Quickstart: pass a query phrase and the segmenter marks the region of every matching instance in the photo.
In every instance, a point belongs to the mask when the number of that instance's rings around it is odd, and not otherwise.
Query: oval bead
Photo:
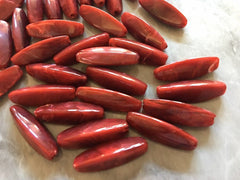
[[[192,150],[196,148],[198,142],[197,139],[181,129],[171,124],[155,118],[142,114],[134,112],[129,112],[127,115],[127,120],[128,124],[140,133],[152,140],[172,147],[181,149],[186,150]]]
[[[28,19],[30,23],[32,23],[40,21],[43,19],[43,1],[41,0],[26,0],[27,12]]]
[[[60,5],[64,13],[68,18],[73,19],[77,18],[78,16],[78,10],[77,1],[75,0],[59,0]]]
[[[50,85],[36,85],[38,86],[27,87],[19,89],[16,90],[11,92],[8,96],[11,101],[17,104],[19,104],[25,106],[39,106],[51,103],[55,103],[74,100],[75,96],[75,88],[70,86]]]
[[[122,0],[111,0],[109,1],[110,0],[106,1],[106,6],[109,13],[114,16],[120,15],[122,12]]]
[[[81,5],[80,8],[80,13],[81,17],[91,25],[98,29],[113,35],[115,36],[122,37],[126,35],[127,31],[127,30],[123,24],[112,16],[104,11],[97,8],[93,7],[89,5]]]
[[[39,119],[45,122],[59,124],[78,124],[87,121],[99,119],[103,118],[104,114],[104,111],[102,107],[95,105],[87,103],[74,101],[69,101],[71,102],[66,102],[54,104],[49,104],[42,106],[38,107],[34,112],[35,116]]]
[[[71,149],[90,147],[94,145],[106,142],[113,140],[118,139],[126,135],[128,131],[128,126],[126,121],[121,119],[101,119],[103,120],[98,120],[85,123],[69,128],[60,133],[57,137],[57,141],[58,145],[64,148]]]
[[[46,14],[48,19],[62,19],[62,12],[60,7],[59,0],[43,0],[44,7],[45,11]]]
[[[128,162],[142,155],[147,151],[148,145],[146,141],[143,138],[139,137],[129,137],[123,139],[117,140],[97,146],[91,149],[89,149],[85,151],[80,154],[74,159],[73,166],[77,171],[82,172],[91,172],[104,170],[119,166]]]
[[[79,87],[76,92],[76,96],[81,100],[90,103],[96,104],[102,106],[102,107],[112,111],[119,111],[123,112],[134,111],[139,111],[141,107],[141,101],[135,98],[125,94],[115,91],[100,88],[90,87]]]
[[[222,95],[225,93],[226,89],[226,84],[222,82],[218,81],[202,80],[190,80],[188,81],[184,81],[172,83],[166,85],[158,86],[157,89],[157,94],[159,98],[173,100],[190,103],[195,103],[209,100]]]

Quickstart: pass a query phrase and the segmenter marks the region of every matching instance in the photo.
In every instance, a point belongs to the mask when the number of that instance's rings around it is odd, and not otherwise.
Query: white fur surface
[[[8,100],[7,95],[0,98],[0,180],[73,180],[77,179],[84,180],[166,180],[232,180],[239,179],[240,175],[240,145],[239,141],[240,137],[240,121],[239,117],[240,107],[239,95],[240,91],[240,1],[234,0],[168,0],[175,6],[188,18],[188,25],[183,29],[174,29],[161,24],[140,7],[137,2],[130,2],[130,0],[123,0],[124,10],[135,14],[147,21],[159,31],[168,43],[168,47],[166,52],[169,56],[168,63],[190,58],[205,56],[218,56],[220,59],[220,67],[213,73],[205,76],[200,79],[204,79],[224,81],[227,85],[227,90],[224,96],[196,105],[210,110],[216,113],[215,123],[212,127],[206,128],[182,128],[200,140],[198,146],[195,151],[183,151],[171,148],[148,140],[149,144],[149,149],[145,155],[125,165],[110,170],[93,173],[78,173],[73,169],[72,164],[74,159],[82,150],[61,150],[59,157],[52,161],[46,160],[35,152],[26,142],[18,131],[10,114],[9,107],[13,104]],[[153,73],[154,67],[139,65],[134,66],[124,67],[118,68],[122,71],[135,76],[144,81],[149,85],[145,97],[150,98],[156,98],[156,94],[155,90],[156,86],[162,83],[153,78]],[[13,89],[42,83],[25,74],[21,82],[16,85]],[[58,133],[67,128],[67,126],[53,125],[48,124],[46,125],[56,138]],[[79,21],[84,23],[85,27],[84,37],[101,32],[86,24],[81,17]],[[107,113],[105,117],[112,117],[125,118],[125,113]],[[139,135],[130,129],[130,136],[137,136]],[[79,69],[85,69],[81,64],[73,66]],[[129,34],[128,38],[133,38]]]

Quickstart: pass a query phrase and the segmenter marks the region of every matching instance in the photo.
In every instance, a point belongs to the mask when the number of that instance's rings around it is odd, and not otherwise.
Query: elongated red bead
[[[11,31],[9,24],[7,22],[0,20],[0,52],[0,69],[6,68],[9,64],[10,58],[13,52],[12,42]]]
[[[60,7],[59,0],[43,0],[44,7],[45,11],[46,14],[48,19],[62,19],[62,12]]]
[[[26,29],[27,23],[28,25],[28,20],[26,15],[24,11],[25,10],[19,9],[21,8],[16,8],[13,13],[12,20],[12,38],[14,43],[15,51],[17,52],[21,50],[30,44],[30,38],[27,33]]]
[[[32,23],[40,21],[43,19],[43,1],[41,0],[26,0],[27,12],[28,19],[30,23]]]
[[[74,100],[75,96],[75,88],[71,86],[50,85],[49,85],[36,85],[38,86],[27,87],[19,89],[16,90],[11,92],[8,96],[11,101],[17,104],[19,104],[25,106],[39,106],[51,103],[55,103]]]
[[[93,0],[93,1],[97,7],[101,8],[102,7],[105,5],[105,0]]]
[[[95,105],[87,103],[74,101],[68,101],[70,102],[66,102],[54,104],[49,104],[42,106],[38,107],[34,112],[35,116],[39,119],[45,122],[59,124],[78,124],[87,121],[99,119],[103,118],[104,114],[104,111],[102,107]]]
[[[81,5],[85,5],[83,4],[87,5],[91,5],[91,3],[92,5],[91,0],[78,0],[78,3]]]
[[[157,89],[157,94],[159,98],[173,100],[190,103],[195,103],[209,100],[222,95],[225,93],[226,89],[226,84],[222,82],[218,81],[202,80],[190,80],[188,81],[184,81],[172,83],[166,85],[158,86]]]
[[[88,172],[99,171],[108,169],[116,167],[126,163],[142,155],[147,151],[148,145],[145,139],[144,139],[140,137],[127,137],[129,138],[125,138],[118,140],[113,141],[108,143],[102,144],[93,148],[87,150],[78,155],[74,160],[73,166],[77,171],[84,172]]]
[[[15,65],[13,66],[12,66],[1,71],[0,72],[0,97],[10,90],[18,81],[21,77],[22,77],[23,73],[19,66]]]
[[[65,66],[58,65],[54,64],[49,64],[40,63],[36,64],[31,64],[26,66],[26,69],[27,73],[39,80],[49,83],[54,84],[67,85],[78,86],[85,85],[87,81],[87,79],[86,75],[79,71],[75,69]]]
[[[137,64],[139,59],[139,55],[136,53],[126,49],[115,47],[95,47],[91,48],[85,49],[77,53],[76,58],[76,59],[78,62],[90,65],[97,66],[115,66],[128,65]]]
[[[49,160],[53,159],[58,153],[58,150],[57,145],[55,141],[50,133],[43,125],[38,122],[32,114],[20,106],[16,105],[10,107],[10,111],[15,121],[15,123],[18,129],[22,135],[32,148],[45,158]]]
[[[101,119],[103,120],[98,120],[85,123],[69,128],[60,133],[57,137],[57,141],[58,145],[64,148],[71,149],[81,148],[88,147],[98,144],[121,138],[127,134],[128,130],[128,126],[126,120],[120,119]]]
[[[219,64],[219,58],[217,57],[203,57],[201,58],[189,59],[162,66],[159,67],[154,70],[154,74],[157,79],[165,81],[174,81],[189,80],[200,77],[208,73],[210,73],[217,69]]]
[[[71,42],[68,36],[59,36],[57,37],[49,38],[30,45],[26,47],[17,53],[13,56],[11,58],[12,63],[18,65],[26,65],[28,64],[42,62],[47,60],[51,58],[57,53],[68,46]]]
[[[127,120],[128,124],[140,133],[152,140],[172,147],[181,149],[186,150],[192,150],[196,148],[198,142],[196,138],[179,128],[171,124],[156,118],[142,114],[134,112],[129,112],[127,115]]]
[[[14,10],[14,9],[18,7],[18,6],[15,2],[8,0],[0,0],[0,20],[7,20],[11,17]]]
[[[147,88],[147,84],[135,78],[124,73],[109,69],[105,68],[97,67],[93,67],[89,66],[86,70],[86,73],[88,77],[102,86],[106,88],[122,92],[127,94],[139,96],[137,95],[144,95]]]
[[[42,20],[44,21],[40,21],[33,23],[29,24],[26,28],[29,35],[33,37],[40,38],[48,38],[56,36],[64,35],[68,35],[70,37],[76,37],[82,35],[84,31],[84,27],[83,24],[78,22],[65,20]]]
[[[157,48],[158,49],[163,50],[167,48],[167,44],[164,39],[159,33],[159,32],[154,29],[154,28],[144,21],[131,13],[126,12],[122,14],[121,19],[126,28],[127,28],[128,32],[132,34],[136,39],[141,41],[145,43],[153,46]]]
[[[78,11],[77,0],[59,0],[61,8],[62,8],[63,12],[68,18],[73,19],[77,18],[78,16]]]
[[[16,7],[21,7],[23,5],[24,1],[25,0],[9,0],[13,2],[18,6]]]
[[[76,96],[81,100],[90,103],[96,104],[102,106],[102,107],[112,111],[119,111],[123,112],[134,111],[139,111],[141,107],[141,101],[135,98],[125,94],[115,91],[100,88],[90,87],[79,87],[76,92]]]
[[[67,65],[71,65],[75,63],[76,61],[76,55],[80,50],[92,47],[103,46],[108,44],[109,38],[109,34],[107,33],[103,33],[101,34],[95,35],[81,40],[67,47],[53,57],[54,60],[56,64]]]
[[[110,46],[121,47],[127,49],[128,49],[137,53],[140,55],[140,62],[141,64],[145,64],[157,66],[160,66],[165,64],[168,58],[168,55],[160,50],[148,45],[135,41],[122,38],[112,38],[109,40],[109,44]]]
[[[155,17],[161,22],[176,28],[182,28],[186,26],[187,24],[187,20],[185,16],[175,7],[166,1],[158,0],[139,0],[140,5],[148,12]]]
[[[111,15],[116,16],[121,14],[122,12],[122,0],[107,0],[106,3],[107,10],[108,10]]]
[[[199,107],[184,103],[180,102],[161,99],[144,99],[143,102],[143,109],[145,113],[156,118],[161,119],[170,123],[172,123],[185,126],[198,127],[204,127],[211,126],[214,122],[215,114],[205,109]]]
[[[100,9],[93,7],[89,5],[81,5],[80,8],[80,14],[83,18],[86,21],[91,25],[98,29],[113,35],[118,37],[122,37],[126,35],[127,31],[127,30],[123,24],[119,21],[109,14]]]

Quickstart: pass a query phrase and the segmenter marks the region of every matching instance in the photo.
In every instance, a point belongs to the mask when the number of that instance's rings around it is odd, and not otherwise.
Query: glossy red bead
[[[96,104],[102,106],[102,107],[112,111],[119,111],[123,112],[134,111],[138,111],[141,109],[141,105],[142,105],[141,101],[135,98],[125,94],[115,91],[100,88],[90,87],[79,87],[76,92],[76,96],[81,100],[90,103]]]
[[[85,85],[87,81],[87,79],[86,75],[79,71],[75,69],[65,66],[58,65],[54,64],[49,64],[40,63],[36,64],[31,64],[26,66],[26,69],[27,73],[39,80],[49,83],[54,84],[68,85],[77,86]]]
[[[141,19],[134,15],[130,13],[126,12],[124,12],[121,17],[121,19],[123,23],[127,29],[129,33],[131,33],[136,39],[141,41],[145,43],[153,46],[157,48],[158,49],[163,50],[167,48],[167,44],[163,37],[161,36],[159,32],[147,23]]]
[[[173,100],[190,103],[195,103],[209,100],[222,95],[225,93],[226,89],[226,84],[222,82],[218,81],[202,80],[190,80],[188,81],[184,81],[171,83],[166,85],[162,85],[157,87],[157,94],[159,98]]]
[[[126,120],[120,119],[101,119],[103,120],[98,120],[85,123],[69,128],[60,133],[57,137],[57,141],[58,145],[64,148],[71,149],[90,147],[94,145],[102,143],[121,138],[127,134],[128,130],[128,126]]]
[[[8,0],[0,0],[0,20],[7,20],[11,17],[14,10],[14,9],[18,7],[18,6],[15,2]]]
[[[29,24],[26,28],[29,35],[33,37],[40,38],[48,38],[56,36],[64,35],[68,35],[70,37],[76,37],[82,35],[84,31],[84,27],[83,24],[78,22],[65,20],[42,20],[44,21],[40,21],[33,23]]]
[[[155,17],[161,22],[176,28],[182,28],[186,26],[187,24],[187,20],[185,16],[175,7],[166,1],[160,0],[139,0],[140,5],[148,12]]]
[[[62,19],[62,13],[61,8],[59,2],[59,0],[43,0],[44,7],[45,11],[46,14],[48,19]]]
[[[49,38],[30,45],[26,47],[17,53],[13,56],[11,58],[12,63],[18,65],[26,65],[28,64],[42,62],[47,60],[51,58],[60,51],[68,46],[71,42],[68,36],[59,36],[57,37]]]
[[[109,38],[109,34],[107,33],[103,33],[101,34],[95,35],[81,40],[67,47],[53,57],[54,60],[56,64],[67,65],[71,65],[75,63],[76,61],[76,55],[80,50],[92,47],[103,46],[108,44]]]
[[[11,101],[17,104],[19,104],[25,106],[39,106],[51,103],[55,103],[69,101],[73,100],[75,97],[75,88],[70,86],[50,85],[36,85],[38,86],[27,87],[15,90],[11,92],[8,96]]]
[[[23,73],[19,66],[15,65],[13,66],[12,66],[1,71],[0,72],[0,97],[10,90],[18,81],[21,77],[22,77]]]
[[[28,24],[29,23],[26,15],[24,11],[25,10],[19,9],[21,8],[16,8],[13,13],[12,20],[12,38],[14,43],[15,51],[17,52],[21,50],[30,44],[30,38],[27,33],[26,28],[26,27]]]
[[[128,124],[140,133],[152,140],[172,147],[181,149],[186,150],[192,150],[196,148],[198,142],[197,139],[181,129],[171,124],[153,117],[138,113],[134,112],[129,112],[127,115],[127,120]]]
[[[98,29],[108,33],[115,36],[122,37],[126,35],[127,31],[127,30],[123,24],[119,21],[109,14],[100,9],[93,7],[89,5],[81,5],[80,8],[80,13],[81,17],[91,25],[97,28]]]
[[[98,7],[100,8],[104,6],[105,4],[105,0],[93,0],[94,4]]]
[[[10,58],[13,52],[12,40],[11,31],[9,24],[7,22],[0,20],[0,52],[0,69],[6,68],[9,64]]]
[[[109,40],[109,44],[110,46],[121,47],[127,49],[128,49],[137,53],[140,55],[140,59],[139,60],[141,64],[145,64],[149,65],[160,66],[165,64],[168,58],[168,55],[160,50],[148,45],[135,41],[122,38],[112,38]]]
[[[28,19],[30,23],[32,23],[40,21],[43,19],[43,1],[41,0],[26,0],[27,12]]]
[[[143,102],[143,107],[144,113],[145,113],[151,116],[161,119],[170,123],[186,126],[197,127],[204,127],[211,126],[214,122],[215,114],[205,109],[199,107],[184,103],[175,101],[160,99],[144,99]]]
[[[126,49],[115,47],[95,47],[91,48],[85,49],[77,53],[76,58],[77,61],[81,63],[90,65],[95,66],[115,66],[128,65],[137,64],[139,59],[139,55],[136,53]]]
[[[78,17],[78,8],[77,1],[75,0],[59,0],[59,2],[64,14],[69,18],[72,19],[74,19]]]
[[[57,145],[51,134],[49,132],[43,125],[38,122],[32,114],[20,106],[16,105],[12,106],[11,106],[10,110],[13,117],[15,121],[15,123],[18,129],[22,135],[32,148],[45,158],[49,160],[53,159],[58,153],[58,150]]]
[[[97,67],[93,67],[90,66],[86,68],[86,73],[88,77],[97,83],[106,88],[122,92],[127,94],[139,96],[142,95],[144,95],[147,88],[147,84],[135,78],[124,73],[109,69],[105,68]]]
[[[122,12],[122,0],[107,0],[106,2],[106,6],[109,13],[114,16],[120,15]]]
[[[34,112],[35,116],[40,120],[44,121],[45,122],[59,124],[78,124],[87,121],[99,119],[103,118],[104,114],[104,111],[102,107],[95,105],[87,103],[75,101],[68,101],[70,102],[66,102],[54,104],[49,104],[42,106],[38,107]]]
[[[188,80],[200,77],[208,73],[210,73],[217,69],[219,64],[219,58],[217,57],[203,57],[201,58],[189,59],[162,66],[159,67],[154,70],[154,74],[157,79],[165,81],[175,81]]]
[[[148,146],[147,141],[140,137],[127,137],[129,138],[125,138],[100,145],[85,151],[80,154],[74,159],[73,166],[77,171],[82,172],[91,172],[104,170],[116,167],[126,163],[144,154],[147,150]]]

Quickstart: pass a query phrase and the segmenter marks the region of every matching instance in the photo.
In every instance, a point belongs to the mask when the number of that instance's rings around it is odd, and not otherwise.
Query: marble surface
[[[110,170],[93,173],[79,173],[74,170],[72,166],[73,159],[84,150],[62,150],[57,158],[52,161],[45,160],[32,149],[21,136],[14,124],[8,108],[13,104],[8,99],[7,95],[0,98],[0,179],[3,180],[72,180],[77,179],[86,180],[139,180],[182,179],[186,180],[190,179],[199,180],[205,179],[214,180],[222,180],[239,179],[240,175],[240,145],[238,141],[240,137],[240,125],[239,114],[240,104],[239,100],[240,82],[240,29],[240,1],[234,0],[177,0],[168,0],[182,12],[188,19],[188,25],[183,29],[175,29],[165,26],[149,16],[136,2],[132,2],[128,0],[123,0],[124,6],[124,11],[132,12],[147,21],[159,31],[168,43],[168,47],[165,52],[169,55],[168,63],[190,58],[206,56],[218,56],[220,60],[219,68],[213,73],[205,76],[200,79],[204,79],[224,81],[227,85],[227,90],[224,96],[202,103],[195,104],[216,113],[215,123],[212,127],[206,128],[182,128],[197,138],[199,142],[198,147],[193,151],[184,151],[171,148],[148,140],[149,148],[145,155],[125,165]],[[154,67],[139,65],[117,68],[120,70],[135,76],[140,79],[148,83],[149,86],[144,97],[138,98],[156,98],[156,94],[155,90],[156,86],[163,83],[154,79],[153,74]],[[16,85],[13,89],[42,83],[25,74],[21,82]],[[56,138],[58,133],[67,128],[67,126],[54,125],[48,124],[46,125]],[[83,22],[85,26],[85,31],[82,38],[101,32]],[[125,113],[106,113],[106,117],[110,117],[125,118]],[[85,67],[79,64],[74,66],[84,71]],[[132,129],[129,136],[139,136]],[[127,36],[132,40],[132,36]],[[84,21],[80,18],[80,22]],[[92,83],[88,85],[96,85]]]

